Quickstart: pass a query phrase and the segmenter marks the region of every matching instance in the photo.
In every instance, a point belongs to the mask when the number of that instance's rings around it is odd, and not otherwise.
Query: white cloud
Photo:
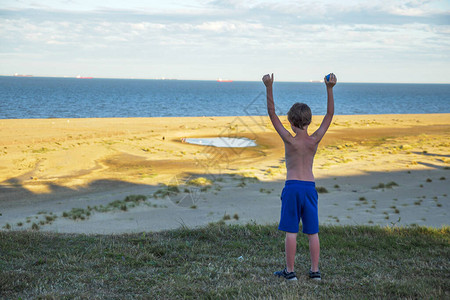
[[[446,1],[434,1],[412,0],[392,1],[383,0],[385,1],[379,1],[382,2],[377,5],[381,11],[386,11],[395,15],[406,16],[425,16],[445,12],[443,9],[438,7],[439,2],[444,3],[445,5]],[[450,6],[447,1],[447,13]]]
[[[227,22],[220,21],[218,22],[205,22],[199,25],[195,26],[195,28],[202,30],[217,32],[231,31],[235,31],[237,28],[235,24]]]

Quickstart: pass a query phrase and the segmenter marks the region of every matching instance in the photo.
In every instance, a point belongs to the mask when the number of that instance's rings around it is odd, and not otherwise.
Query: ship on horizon
[[[233,80],[227,79],[218,78],[217,81],[218,82],[233,82]]]
[[[14,77],[33,77],[33,75],[24,75],[16,73],[15,72]]]
[[[87,77],[79,75],[77,75],[76,78],[79,79],[93,79],[93,77]]]

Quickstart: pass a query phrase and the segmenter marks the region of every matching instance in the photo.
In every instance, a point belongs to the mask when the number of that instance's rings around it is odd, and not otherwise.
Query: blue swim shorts
[[[303,228],[302,232],[306,234],[314,234],[319,232],[318,211],[318,195],[315,186],[315,182],[309,181],[291,180],[287,180],[281,194],[281,215],[278,229],[284,231],[294,233],[298,233],[299,229],[299,223],[301,218]]]

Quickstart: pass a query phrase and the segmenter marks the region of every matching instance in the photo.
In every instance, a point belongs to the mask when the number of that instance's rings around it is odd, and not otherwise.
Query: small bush
[[[31,227],[32,230],[37,230],[35,231],[39,230],[39,225],[38,225],[35,223],[33,223]]]
[[[396,182],[392,181],[386,184],[382,183],[380,183],[376,186],[372,187],[372,189],[378,189],[389,188],[393,188],[394,186],[398,186],[398,184]]]
[[[66,218],[70,218],[71,219],[76,220],[80,219],[83,220],[86,218],[86,214],[88,211],[82,208],[72,208],[71,211],[67,212],[63,212],[62,216]]]
[[[50,223],[54,221],[57,217],[55,216],[49,216],[47,215],[45,216],[46,222]]]
[[[242,187],[242,188],[246,186],[246,185],[245,181],[241,181],[237,186],[238,187]]]
[[[395,186],[399,186],[398,185],[396,182],[392,181],[386,184],[386,188],[391,188]]]
[[[124,200],[126,202],[133,202],[137,203],[138,202],[147,200],[147,197],[143,195],[131,195],[127,196]]]
[[[203,192],[207,192],[211,187],[212,186],[204,186],[200,188],[200,191]]]
[[[153,195],[154,198],[164,198],[167,196],[176,195],[181,192],[180,191],[178,187],[174,185],[168,185],[163,188],[156,191]]]
[[[316,187],[317,192],[320,193],[328,193],[328,190],[324,187]]]
[[[212,185],[212,181],[204,177],[197,177],[199,178],[192,179],[186,182],[189,185],[199,186]]]
[[[385,184],[384,183],[380,183],[376,186],[372,187],[372,189],[380,189],[385,188]]]

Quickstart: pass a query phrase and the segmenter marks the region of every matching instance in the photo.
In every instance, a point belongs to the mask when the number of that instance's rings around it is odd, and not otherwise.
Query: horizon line
[[[162,77],[158,78],[149,78],[141,77],[143,78],[133,77],[103,77],[87,76],[77,77],[81,75],[73,76],[44,75],[22,74],[16,74],[10,75],[12,74],[0,74],[0,77],[30,78],[56,78],[79,79],[89,80],[96,79],[108,79],[131,80],[149,80],[172,81],[212,81],[216,82],[220,79],[225,80],[231,80],[231,82],[223,82],[224,84],[228,84],[234,82],[258,82],[261,80],[236,80],[219,78],[213,79],[191,79],[169,78]],[[338,81],[338,83],[351,83],[384,84],[450,84],[450,82],[389,82],[375,81],[371,82],[359,81]],[[290,83],[324,83],[323,80],[293,81],[295,80],[285,80],[281,81],[277,81],[275,82]]]

